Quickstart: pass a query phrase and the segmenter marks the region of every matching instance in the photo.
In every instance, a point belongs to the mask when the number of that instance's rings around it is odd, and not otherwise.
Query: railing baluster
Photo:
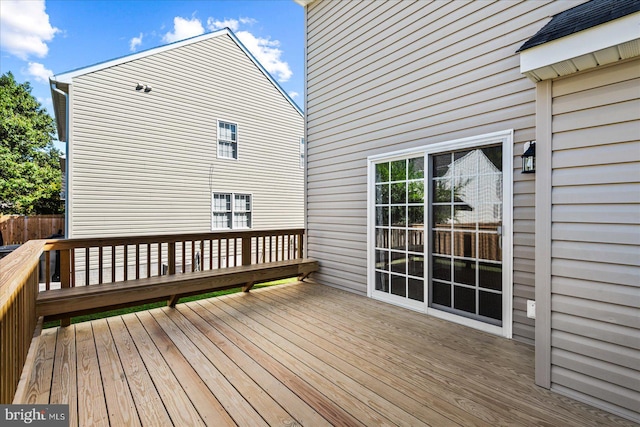
[[[168,245],[168,269],[167,274],[171,275],[176,274],[176,257],[175,252],[176,248],[175,247],[176,243],[174,242],[169,242]],[[184,260],[184,255],[183,257]],[[184,250],[183,253],[184,254]]]
[[[123,278],[125,281],[128,280],[128,244],[124,244],[123,249],[123,262],[124,266],[123,271]]]
[[[70,277],[71,281],[70,283],[71,287],[75,287],[76,285],[76,278],[75,257],[75,249],[71,249],[70,252],[70,262],[71,272]]]
[[[209,269],[212,270],[214,269],[213,263],[214,261],[214,254],[213,256],[214,250],[213,239],[208,239],[209,245]]]
[[[135,244],[135,259],[136,257],[135,266],[135,275],[137,281],[140,277],[140,249],[139,244]]]
[[[185,254],[186,250],[186,243],[187,242],[183,241],[181,247],[181,255],[182,253],[181,260],[182,258],[181,264],[182,272],[185,272],[186,266]]]
[[[191,241],[191,271],[194,272],[195,270],[195,247],[195,241]]]
[[[151,277],[151,243],[147,243],[147,250],[146,248],[147,254],[147,260],[146,265],[147,269],[147,273],[146,277],[148,278]]]
[[[46,290],[50,290],[51,275],[50,266],[50,257],[51,251],[46,251],[45,254],[45,288]],[[59,263],[59,260],[56,261]]]
[[[103,283],[103,271],[104,267],[103,252],[103,248],[101,245],[98,249],[98,283],[101,284]]]
[[[90,248],[88,247],[86,248],[85,249],[85,285],[89,285],[90,283]]]
[[[158,276],[159,276],[163,275],[162,266],[162,244],[160,241],[158,244]]]
[[[111,249],[111,273],[112,271],[111,278],[111,282],[115,282],[116,280],[116,246],[112,244]]]

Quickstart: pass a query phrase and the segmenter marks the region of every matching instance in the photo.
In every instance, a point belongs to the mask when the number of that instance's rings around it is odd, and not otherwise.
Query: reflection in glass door
[[[424,208],[425,204],[424,179],[424,156],[376,164],[375,177],[375,290],[383,292],[395,298],[424,302]]]
[[[501,245],[503,196],[502,157],[502,146],[490,147],[446,153],[430,156],[430,194],[431,255],[430,302],[428,306],[496,325],[502,325],[502,249]]]

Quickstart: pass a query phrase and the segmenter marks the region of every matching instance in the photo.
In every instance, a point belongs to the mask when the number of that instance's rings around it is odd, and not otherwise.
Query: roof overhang
[[[69,88],[69,84],[56,82],[51,77],[50,82],[50,87],[52,98],[53,109],[56,122],[56,127],[59,141],[67,141],[67,117],[68,107],[67,107]]]
[[[640,11],[596,26],[525,50],[520,53],[520,71],[536,82],[543,80],[551,79],[626,59],[640,56]]]
[[[295,0],[293,1],[300,5],[304,7],[312,3],[317,0]]]

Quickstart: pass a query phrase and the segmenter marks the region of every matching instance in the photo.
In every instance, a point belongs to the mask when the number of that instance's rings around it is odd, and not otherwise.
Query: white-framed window
[[[212,194],[212,229],[216,230],[223,229],[249,229],[252,225],[252,194],[228,193],[216,192]]]
[[[300,167],[302,170],[305,166],[305,138],[303,137],[301,138],[300,139]]]
[[[218,120],[217,141],[218,139],[217,157],[219,158],[238,159],[238,139],[237,124]]]

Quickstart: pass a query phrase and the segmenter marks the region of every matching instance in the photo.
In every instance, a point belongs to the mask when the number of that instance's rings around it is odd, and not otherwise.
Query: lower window
[[[212,193],[212,229],[216,230],[223,229],[247,229],[252,227],[252,197],[250,194],[230,193]]]

